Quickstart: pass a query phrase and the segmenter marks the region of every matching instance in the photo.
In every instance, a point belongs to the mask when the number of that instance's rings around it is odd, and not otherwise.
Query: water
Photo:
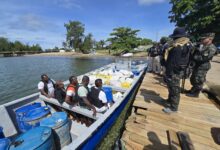
[[[61,80],[66,81],[70,75],[80,75],[90,71],[108,64],[113,62],[113,58],[90,58],[88,59],[84,58],[58,57],[46,57],[34,56],[32,57],[16,57],[0,58],[0,104],[15,100],[34,93],[38,91],[37,89],[37,85],[40,80],[41,74],[46,73],[51,78],[55,80]]]

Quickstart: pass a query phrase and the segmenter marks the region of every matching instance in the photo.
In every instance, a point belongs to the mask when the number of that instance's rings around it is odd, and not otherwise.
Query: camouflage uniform
[[[217,49],[216,49],[215,45],[211,44],[211,45],[201,47],[198,51],[197,49],[194,54],[193,59],[195,63],[195,68],[194,66],[192,74],[190,80],[190,81],[192,85],[191,93],[200,94],[198,93],[202,90],[203,84],[206,80],[206,75],[208,71],[211,67],[210,60],[212,60],[213,57],[216,52]]]

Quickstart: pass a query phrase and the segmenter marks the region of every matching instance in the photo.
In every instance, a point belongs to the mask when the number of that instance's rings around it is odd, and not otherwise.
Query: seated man
[[[58,103],[62,103],[61,104],[65,101],[66,93],[63,82],[61,81],[57,81],[55,85],[55,89],[54,94],[55,99],[56,99],[60,102]]]
[[[106,95],[102,89],[102,80],[100,79],[96,79],[95,82],[95,86],[92,87],[90,93],[89,92],[90,101],[95,107],[97,112],[105,112],[108,108],[107,104],[107,100]]]
[[[83,76],[81,85],[79,87],[77,92],[79,99],[79,104],[80,106],[84,106],[89,108],[93,110],[93,114],[95,117],[96,113],[96,110],[94,106],[92,105],[88,99],[89,91],[88,85],[89,83],[89,77],[87,76]]]
[[[77,77],[73,76],[70,76],[69,78],[69,82],[70,82],[68,86],[67,85],[66,94],[65,102],[71,105],[75,105],[79,102],[78,101],[76,93],[78,86],[78,82]]]
[[[41,80],[38,84],[38,89],[42,95],[43,95],[49,98],[54,97],[54,91],[55,85],[53,81],[45,74],[42,74],[41,76]]]

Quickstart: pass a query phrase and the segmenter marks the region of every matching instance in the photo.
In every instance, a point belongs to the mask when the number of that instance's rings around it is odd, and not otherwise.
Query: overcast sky
[[[77,20],[85,24],[86,34],[91,32],[96,40],[107,39],[113,28],[118,27],[130,27],[133,29],[137,29],[142,30],[138,33],[140,37],[149,38],[153,40],[158,40],[162,36],[166,36],[172,33],[174,25],[170,23],[168,18],[170,9],[171,7],[168,0],[0,0],[0,36],[5,37],[13,41],[18,40],[28,44],[39,44],[44,48],[52,48],[56,46],[61,47],[62,43],[65,39],[66,30],[63,23],[68,23],[69,20]]]

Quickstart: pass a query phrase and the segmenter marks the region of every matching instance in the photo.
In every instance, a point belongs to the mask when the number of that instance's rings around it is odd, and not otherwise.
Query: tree
[[[69,21],[69,23],[63,25],[65,26],[67,31],[66,38],[66,42],[68,46],[69,47],[73,48],[77,51],[80,50],[81,44],[82,44],[82,40],[84,36],[84,26],[81,22],[77,21]]]
[[[220,23],[220,1],[218,0],[183,0],[185,1],[177,0],[171,0],[169,4],[172,4],[172,8],[170,12],[171,16],[169,16],[171,22],[175,22],[177,26],[185,26],[189,32],[190,33],[196,38],[198,38],[201,33],[208,32],[215,32],[216,34],[215,42],[220,45],[220,27],[219,29]]]
[[[8,39],[3,37],[0,37],[0,51],[9,51],[9,47],[10,47]]]
[[[23,44],[19,41],[15,41],[14,43],[14,47],[15,51],[24,51],[25,49],[25,45]]]
[[[96,48],[100,50],[103,49],[104,49],[105,41],[106,40],[101,40],[98,42],[96,42]]]
[[[36,45],[32,45],[30,48],[31,51],[42,51],[42,49],[39,44],[34,44]]]
[[[150,39],[144,38],[142,39],[140,39],[140,45],[149,45],[153,43],[154,42]]]
[[[63,47],[66,51],[67,47],[67,43],[66,42],[62,42]]]
[[[119,54],[123,52],[127,52],[138,46],[139,38],[137,38],[137,32],[138,34],[139,30],[132,30],[131,28],[125,27],[120,27],[118,28],[114,28],[112,33],[110,34],[111,38],[107,38],[109,39],[106,41],[110,41],[111,44],[110,45],[111,49],[116,51],[116,54]]]
[[[83,53],[89,53],[90,49],[94,48],[93,47],[93,42],[92,35],[90,32],[85,38],[82,45],[82,49],[81,47]]]

